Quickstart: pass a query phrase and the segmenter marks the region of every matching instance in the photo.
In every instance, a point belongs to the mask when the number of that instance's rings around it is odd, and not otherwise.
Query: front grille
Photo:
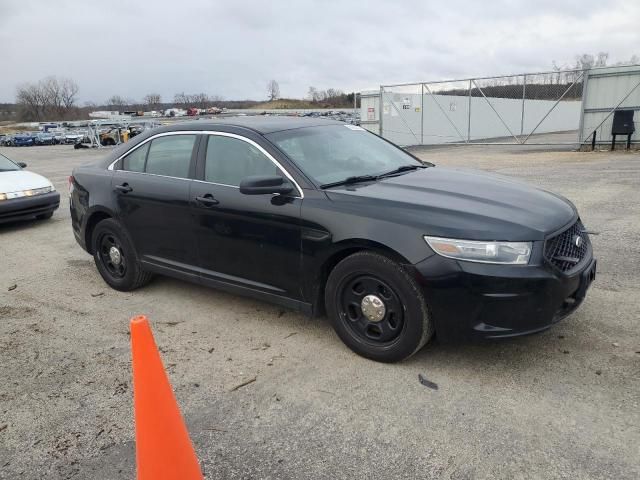
[[[544,251],[544,255],[547,261],[563,272],[570,272],[584,260],[590,248],[590,241],[582,223],[579,219],[571,227],[555,236],[546,240]],[[579,238],[583,240],[575,242]],[[580,245],[575,244],[580,242]]]

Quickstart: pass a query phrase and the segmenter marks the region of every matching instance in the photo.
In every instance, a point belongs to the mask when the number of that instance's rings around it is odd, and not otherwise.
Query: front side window
[[[151,141],[147,157],[145,171],[146,173],[181,178],[188,178],[193,148],[195,144],[196,135],[172,135],[156,138]]]
[[[280,175],[278,169],[274,163],[257,148],[249,143],[236,138],[218,135],[210,135],[207,144],[205,170],[205,180],[210,182],[233,186],[239,186],[242,179],[249,176],[260,175]]]

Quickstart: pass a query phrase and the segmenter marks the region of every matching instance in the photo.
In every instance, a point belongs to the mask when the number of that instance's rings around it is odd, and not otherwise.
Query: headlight
[[[35,189],[31,189],[23,191],[24,196],[33,196],[48,193],[54,190],[54,188],[50,186],[46,187],[44,187]]]
[[[424,236],[425,240],[432,249],[439,255],[450,258],[467,261],[484,263],[505,264],[512,264],[523,265],[528,263],[531,253],[532,243],[530,242],[474,241]]]
[[[51,186],[39,188],[33,189],[29,189],[21,191],[12,192],[4,193],[0,193],[0,201],[11,199],[34,196],[43,194],[55,191],[55,187]]]

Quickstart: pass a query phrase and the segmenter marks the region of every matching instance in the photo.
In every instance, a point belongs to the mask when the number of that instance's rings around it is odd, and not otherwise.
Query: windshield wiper
[[[319,187],[323,189],[336,186],[353,184],[361,182],[374,181],[378,179],[378,176],[374,175],[361,175],[357,176],[351,176],[339,181],[323,184]]]
[[[417,164],[411,164],[407,165],[403,165],[393,170],[376,175],[367,175],[351,176],[339,181],[329,183],[320,185],[320,188],[324,189],[336,186],[345,185],[368,181],[375,181],[381,178],[398,174],[403,172],[426,168],[428,167],[427,165]]]
[[[427,165],[411,164],[407,165],[403,165],[395,169],[378,175],[377,177],[380,178],[397,174],[408,171],[411,171],[424,168],[427,168]]]

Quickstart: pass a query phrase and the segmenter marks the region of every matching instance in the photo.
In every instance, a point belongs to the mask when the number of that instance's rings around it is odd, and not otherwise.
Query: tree
[[[75,106],[76,96],[79,90],[79,86],[72,79],[66,78],[62,79],[61,92],[62,102],[63,106],[67,109],[73,108]]]
[[[189,95],[192,106],[194,106],[199,108],[204,109],[208,107],[210,102],[209,96],[205,93],[199,93],[197,94]]]
[[[310,85],[308,92],[308,96],[309,100],[313,102],[317,102],[318,98],[318,91],[315,87],[311,86]]]
[[[603,67],[607,65],[607,61],[609,56],[608,52],[599,52],[595,60],[595,62],[594,66],[597,67]]]
[[[148,94],[143,98],[143,102],[152,110],[157,110],[158,108],[161,103],[161,95],[157,93],[152,93]]]
[[[275,80],[270,80],[267,84],[267,92],[269,100],[269,101],[273,101],[279,98],[280,96],[280,91],[278,82]]]
[[[49,76],[33,84],[26,83],[19,86],[16,93],[16,103],[18,104],[19,116],[24,120],[38,121],[47,120],[59,120],[68,118],[77,115],[77,109],[75,105],[76,97],[80,87],[72,80],[68,78],[58,78],[54,76]]]
[[[129,105],[128,104],[127,100],[123,97],[119,95],[113,95],[106,101],[106,105],[110,107],[116,107],[121,108],[127,105]]]
[[[189,101],[189,96],[184,93],[185,92],[179,92],[181,93],[176,93],[174,96],[174,104],[179,105],[185,107],[188,105]]]

